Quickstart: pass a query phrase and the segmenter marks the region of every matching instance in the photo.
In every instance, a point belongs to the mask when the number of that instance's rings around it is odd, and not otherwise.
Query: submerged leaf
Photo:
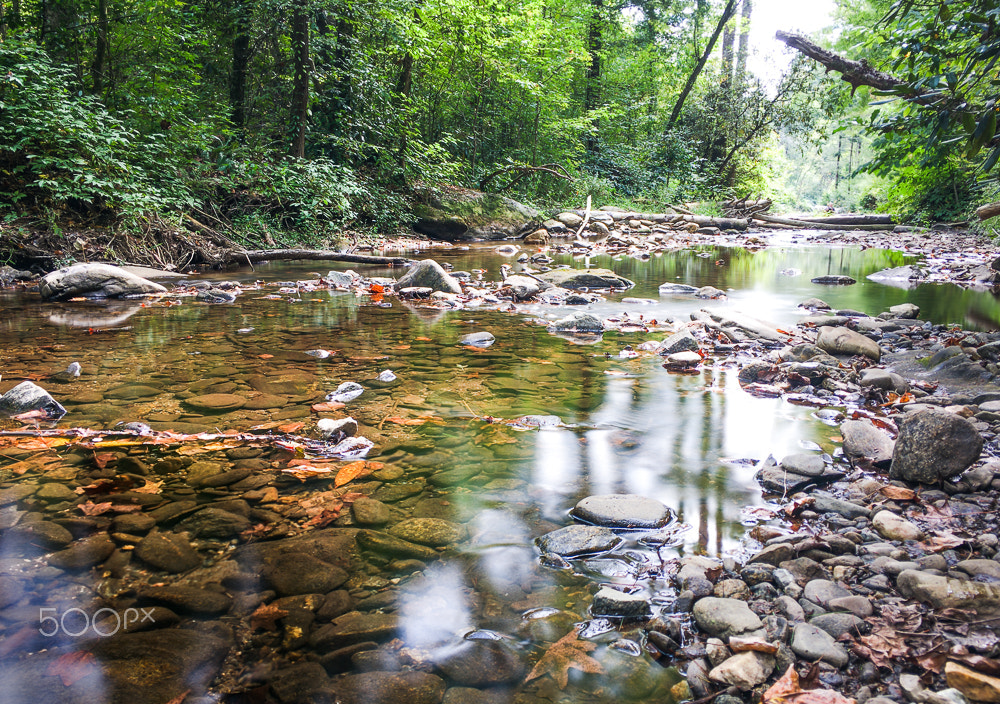
[[[596,644],[579,638],[578,629],[575,628],[551,646],[537,663],[527,677],[525,683],[549,674],[563,689],[568,685],[569,669],[575,669],[582,672],[597,674],[603,674],[603,669],[598,661],[587,654],[596,649]]]

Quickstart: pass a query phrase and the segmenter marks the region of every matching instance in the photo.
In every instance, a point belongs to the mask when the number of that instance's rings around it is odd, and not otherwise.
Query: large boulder
[[[844,327],[824,326],[820,328],[818,337],[816,341],[816,346],[825,351],[832,354],[863,355],[877,362],[881,356],[881,351],[877,343],[861,334]]]
[[[120,267],[108,264],[90,263],[64,267],[45,276],[39,284],[39,293],[44,300],[66,300],[72,298],[120,298],[166,292],[166,287],[136,275]]]
[[[488,194],[468,189],[451,188],[446,192],[425,192],[423,201],[415,204],[413,209],[417,219],[413,226],[414,231],[427,236],[449,241],[481,239],[501,239],[514,236],[527,222],[541,220],[541,214],[534,209],[498,194]]]
[[[66,414],[66,409],[62,406],[44,389],[29,381],[24,381],[0,396],[0,416],[13,416],[34,411],[40,411],[44,413],[50,418],[60,418]]]
[[[458,294],[462,292],[459,282],[449,274],[435,261],[430,258],[419,262],[412,266],[396,283],[396,289],[400,290],[410,287],[416,287],[429,288],[435,291],[439,291]]]
[[[905,415],[899,424],[899,433],[894,447],[890,469],[891,478],[927,484],[933,484],[962,473],[979,458],[983,447],[983,439],[974,426],[968,420],[950,412],[934,409]]]
[[[575,290],[586,289],[628,289],[634,286],[634,282],[618,275],[607,269],[558,269],[542,273],[538,277],[546,282],[563,288]]]

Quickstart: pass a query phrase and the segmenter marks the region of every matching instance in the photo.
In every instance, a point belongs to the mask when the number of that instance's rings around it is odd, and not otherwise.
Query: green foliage
[[[59,208],[68,204],[80,207],[144,210],[185,204],[191,195],[175,174],[181,164],[158,143],[156,136],[144,138],[107,110],[93,97],[70,92],[70,72],[53,64],[45,52],[29,43],[10,41],[0,44],[0,175],[5,184],[9,205],[30,203]],[[155,182],[150,176],[151,172],[159,175]]]

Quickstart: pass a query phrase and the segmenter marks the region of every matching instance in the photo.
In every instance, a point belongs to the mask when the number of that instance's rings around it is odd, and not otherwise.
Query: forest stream
[[[874,316],[899,304],[915,303],[928,327],[951,323],[966,331],[996,328],[1000,304],[988,290],[933,283],[904,288],[868,281],[868,274],[914,262],[902,252],[789,242],[760,251],[705,245],[637,259],[556,255],[552,265],[604,267],[635,282],[635,287],[580,307],[533,303],[490,310],[402,300],[374,289],[312,290],[296,285],[332,268],[323,263],[285,263],[196,275],[192,280],[237,281],[243,292],[230,304],[167,296],[147,301],[48,303],[30,291],[0,291],[0,393],[33,379],[69,411],[56,423],[8,423],[0,440],[0,675],[4,702],[428,702],[670,702],[696,697],[682,673],[686,662],[703,656],[677,574],[690,558],[710,559],[730,576],[771,538],[794,529],[781,496],[764,496],[755,476],[769,459],[812,454],[828,467],[846,467],[840,428],[846,405],[800,404],[745,391],[739,344],[682,373],[665,369],[663,356],[646,351],[704,307],[740,310],[789,331],[808,313],[798,305],[809,298]],[[619,494],[650,521],[593,533],[588,548],[560,549],[556,530],[592,524],[581,504]],[[495,244],[477,244],[432,255],[455,270],[492,281],[512,258],[497,253]],[[552,332],[547,327],[574,308],[623,324],[590,338]],[[353,445],[337,457],[323,456],[321,419],[354,418]],[[728,296],[716,302],[658,293],[664,282],[716,287]],[[813,277],[849,274],[859,283],[848,286],[815,285]],[[399,270],[354,267],[367,278],[398,277]],[[690,653],[666,654],[661,635]],[[83,373],[58,375],[75,361]]]

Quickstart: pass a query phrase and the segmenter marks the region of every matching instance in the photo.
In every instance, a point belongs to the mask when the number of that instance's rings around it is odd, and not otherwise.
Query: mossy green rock
[[[413,209],[417,219],[413,226],[416,232],[432,237],[449,241],[479,239],[499,239],[512,236],[527,222],[541,219],[541,214],[532,208],[498,194],[488,194],[468,189],[449,188],[447,192],[424,192],[422,202],[415,203]]]

